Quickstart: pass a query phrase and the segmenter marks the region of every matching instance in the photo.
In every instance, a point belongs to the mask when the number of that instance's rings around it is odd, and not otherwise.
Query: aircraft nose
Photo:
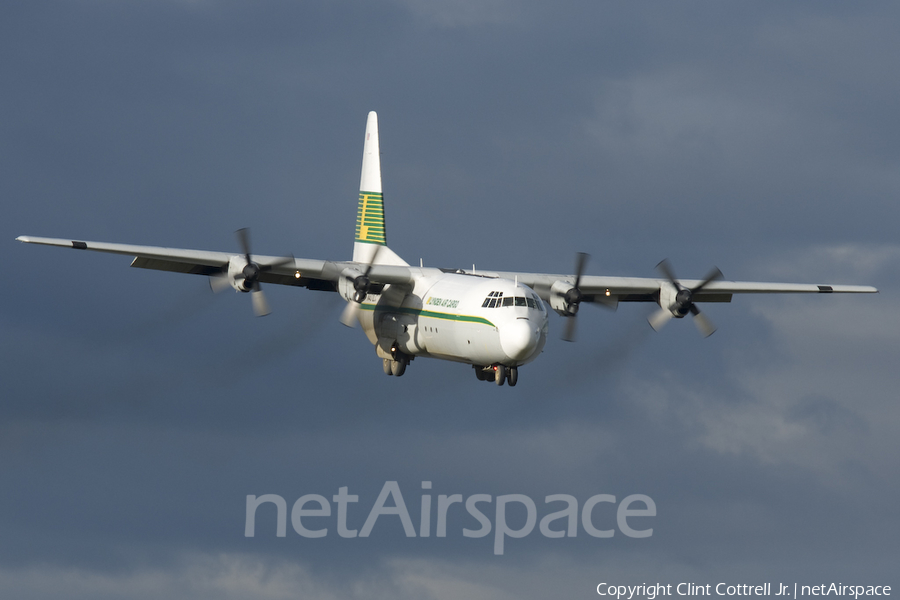
[[[528,320],[524,319],[517,319],[516,321],[502,325],[499,330],[501,346],[504,352],[510,359],[517,360],[523,360],[532,354],[536,348],[540,337],[540,330],[535,324]]]

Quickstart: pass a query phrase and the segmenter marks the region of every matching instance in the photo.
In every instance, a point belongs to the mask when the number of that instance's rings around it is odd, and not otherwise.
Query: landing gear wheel
[[[506,380],[507,368],[503,365],[497,365],[495,375],[495,382],[498,386],[502,386]]]
[[[477,365],[473,365],[473,368],[475,372],[476,378],[480,381],[484,381],[486,378],[486,374],[483,369],[483,368]]]
[[[512,387],[516,385],[518,376],[517,367],[511,367],[507,369],[507,376],[506,374],[508,385]]]
[[[399,377],[403,375],[405,371],[407,365],[407,361],[403,359],[398,360],[391,360],[391,371],[394,376]]]
[[[385,358],[384,360],[383,358],[383,369],[385,374],[389,376],[393,376],[392,367],[392,360],[390,359]]]

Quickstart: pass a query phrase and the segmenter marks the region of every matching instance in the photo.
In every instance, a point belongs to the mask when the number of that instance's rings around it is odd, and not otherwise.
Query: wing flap
[[[222,268],[182,262],[137,256],[131,263],[132,267],[147,269],[191,274],[206,275],[213,275],[222,273]]]
[[[294,275],[284,275],[272,272],[260,273],[259,280],[261,283],[299,287],[304,287],[311,290],[337,292],[336,283],[328,280],[303,276],[297,277]]]

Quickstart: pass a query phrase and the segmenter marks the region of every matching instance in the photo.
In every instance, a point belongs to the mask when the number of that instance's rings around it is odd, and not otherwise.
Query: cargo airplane
[[[696,305],[702,302],[729,302],[735,293],[874,293],[875,287],[864,286],[724,281],[718,268],[701,280],[677,280],[666,260],[657,265],[662,278],[594,276],[584,274],[587,254],[577,254],[575,274],[554,274],[429,268],[410,265],[387,246],[386,241],[377,115],[370,112],[367,121],[352,261],[339,261],[252,255],[246,229],[237,231],[241,254],[25,236],[16,238],[22,242],[134,256],[132,267],[209,276],[213,290],[231,287],[238,292],[249,293],[257,316],[270,313],[260,284],[280,284],[338,293],[348,304],[340,320],[349,327],[359,323],[382,362],[385,375],[402,376],[410,362],[420,356],[471,364],[478,380],[517,385],[518,369],[539,357],[547,339],[549,326],[548,307],[567,320],[563,337],[570,341],[574,338],[576,316],[582,303],[597,303],[615,308],[619,302],[653,302],[660,306],[647,320],[657,331],[671,319],[691,315],[700,332],[707,337],[716,329]]]

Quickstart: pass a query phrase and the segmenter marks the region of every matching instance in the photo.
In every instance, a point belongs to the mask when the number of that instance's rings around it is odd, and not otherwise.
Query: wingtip
[[[30,241],[31,241],[29,236],[21,235],[16,238],[16,242],[17,241],[25,243],[30,243]]]

